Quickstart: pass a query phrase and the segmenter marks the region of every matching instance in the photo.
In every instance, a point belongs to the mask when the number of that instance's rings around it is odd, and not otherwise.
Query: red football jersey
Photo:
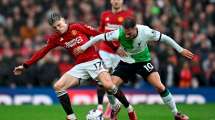
[[[94,59],[99,58],[99,56],[94,47],[94,46],[88,48],[84,53],[77,56],[76,57],[73,53],[74,48],[75,48],[84,44],[88,41],[90,36],[95,36],[99,34],[101,34],[100,33],[90,26],[83,24],[77,23],[73,23],[75,24],[69,24],[68,29],[65,33],[61,34],[57,32],[51,35],[46,39],[48,40],[47,45],[38,51],[32,56],[30,60],[26,61],[24,64],[28,66],[29,66],[36,62],[44,56],[52,49],[59,46],[63,47],[68,50],[69,54],[74,58],[75,62],[75,64],[79,64],[80,63],[89,61]]]
[[[112,31],[117,29],[121,26],[123,22],[126,17],[132,17],[133,15],[133,11],[128,9],[129,10],[125,10],[115,13],[114,13],[110,10],[104,11],[101,15],[99,30],[101,32],[107,32]],[[99,48],[101,50],[107,51],[107,52],[111,53],[115,53],[115,51],[119,46],[119,42],[117,41],[110,42],[104,41],[100,43]]]

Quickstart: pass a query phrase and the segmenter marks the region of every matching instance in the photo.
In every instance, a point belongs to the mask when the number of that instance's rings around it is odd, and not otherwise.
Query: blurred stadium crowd
[[[0,3],[0,86],[8,86],[13,88],[17,86],[25,86],[29,87],[38,86],[49,86],[63,73],[71,67],[73,62],[64,50],[58,48],[49,53],[45,58],[33,66],[22,76],[16,76],[12,75],[12,71],[15,66],[22,64],[24,60],[30,58],[33,53],[46,43],[45,36],[43,36],[52,32],[48,24],[45,16],[50,9],[58,11],[70,22],[83,22],[98,28],[99,23],[99,19],[101,12],[107,9],[110,9],[109,0],[1,0]],[[215,86],[215,0],[125,0],[125,6],[134,10],[138,23],[147,25],[172,37],[182,46],[191,50],[196,54],[192,62],[187,60],[186,60],[170,47],[162,43],[152,43],[150,48],[152,52],[153,62],[160,73],[162,81],[169,87],[174,86],[184,88],[204,86]]]

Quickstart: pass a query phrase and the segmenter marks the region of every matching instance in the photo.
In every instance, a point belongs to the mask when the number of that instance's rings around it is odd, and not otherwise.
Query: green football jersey
[[[130,54],[131,58],[133,58],[135,62],[142,62],[151,60],[150,52],[149,51],[147,44],[144,45],[142,41],[140,39],[136,39],[136,38],[132,40],[130,40],[126,38],[125,37],[125,33],[122,27],[121,29],[120,27],[119,32],[119,37],[118,39],[121,45],[124,49],[124,50]]]
[[[85,50],[90,47],[90,46],[96,42],[103,40],[110,41],[118,40],[120,43],[120,47],[126,51],[128,55],[129,56],[123,57],[121,57],[121,60],[128,63],[133,63],[150,61],[151,59],[150,52],[148,48],[147,43],[150,41],[160,41],[164,42],[168,44],[177,50],[179,53],[183,51],[183,48],[179,45],[171,38],[168,36],[164,34],[162,34],[158,31],[152,29],[147,26],[141,25],[136,25],[137,31],[138,32],[136,37],[132,39],[127,39],[125,36],[125,32],[123,28],[120,28],[114,31],[109,32],[101,34],[95,37],[94,37],[89,41],[80,47],[84,50]]]
[[[109,33],[107,33],[106,38],[107,36],[107,40],[112,40],[113,38],[117,39],[120,43],[121,47],[128,53],[128,56],[126,57],[122,57],[121,60],[128,63],[132,63],[141,62],[150,61],[151,59],[150,51],[149,50],[147,44],[148,41],[153,40],[158,40],[160,35],[160,32],[153,30],[146,26],[142,25],[137,25],[138,33],[138,35],[133,39],[128,39],[125,37],[125,33],[123,28],[119,28],[119,29]]]

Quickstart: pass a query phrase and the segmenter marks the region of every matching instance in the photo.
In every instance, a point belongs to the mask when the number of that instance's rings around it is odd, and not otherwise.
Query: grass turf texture
[[[0,120],[65,120],[65,115],[60,105],[46,106],[33,106],[29,105],[21,106],[2,106],[1,104],[0,109]],[[160,105],[152,105],[138,104],[140,105],[135,105],[135,109],[137,113],[139,120],[173,120],[173,116],[172,115],[167,107],[168,106]],[[179,110],[180,110],[189,115],[190,119],[191,120],[215,120],[215,114],[214,112],[215,108],[215,104],[194,105],[179,104],[178,106]],[[90,105],[88,106],[84,105],[82,106],[74,106],[73,108],[77,115],[78,116],[78,120],[86,120],[86,115],[89,110],[94,108],[97,106]],[[126,109],[122,108],[122,109],[119,115],[119,120],[128,120],[128,117]]]

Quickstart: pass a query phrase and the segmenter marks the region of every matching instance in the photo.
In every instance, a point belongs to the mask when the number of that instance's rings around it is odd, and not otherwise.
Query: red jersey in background
[[[25,62],[24,64],[28,66],[29,66],[36,62],[44,56],[52,49],[59,46],[63,47],[68,50],[69,54],[74,58],[75,62],[75,64],[77,64],[88,61],[93,60],[97,58],[99,58],[99,56],[94,47],[93,46],[88,48],[84,53],[77,56],[76,57],[73,53],[74,48],[75,48],[84,44],[90,39],[87,39],[91,36],[95,36],[99,34],[101,34],[100,33],[90,26],[84,24],[76,23],[74,24],[70,24],[68,25],[68,29],[65,33],[61,34],[57,32],[56,32],[49,36],[47,38],[48,41],[46,46],[45,46],[34,54],[31,58],[31,59]]]
[[[100,19],[100,23],[99,30],[101,32],[107,32],[112,31],[117,29],[121,26],[123,22],[126,17],[132,17],[133,15],[133,11],[131,10],[125,10],[115,13],[114,14],[111,10],[107,10],[107,11],[102,12]],[[99,49],[110,53],[115,53],[115,51],[119,46],[119,42],[117,41],[110,42],[104,41],[102,41],[99,45]]]

